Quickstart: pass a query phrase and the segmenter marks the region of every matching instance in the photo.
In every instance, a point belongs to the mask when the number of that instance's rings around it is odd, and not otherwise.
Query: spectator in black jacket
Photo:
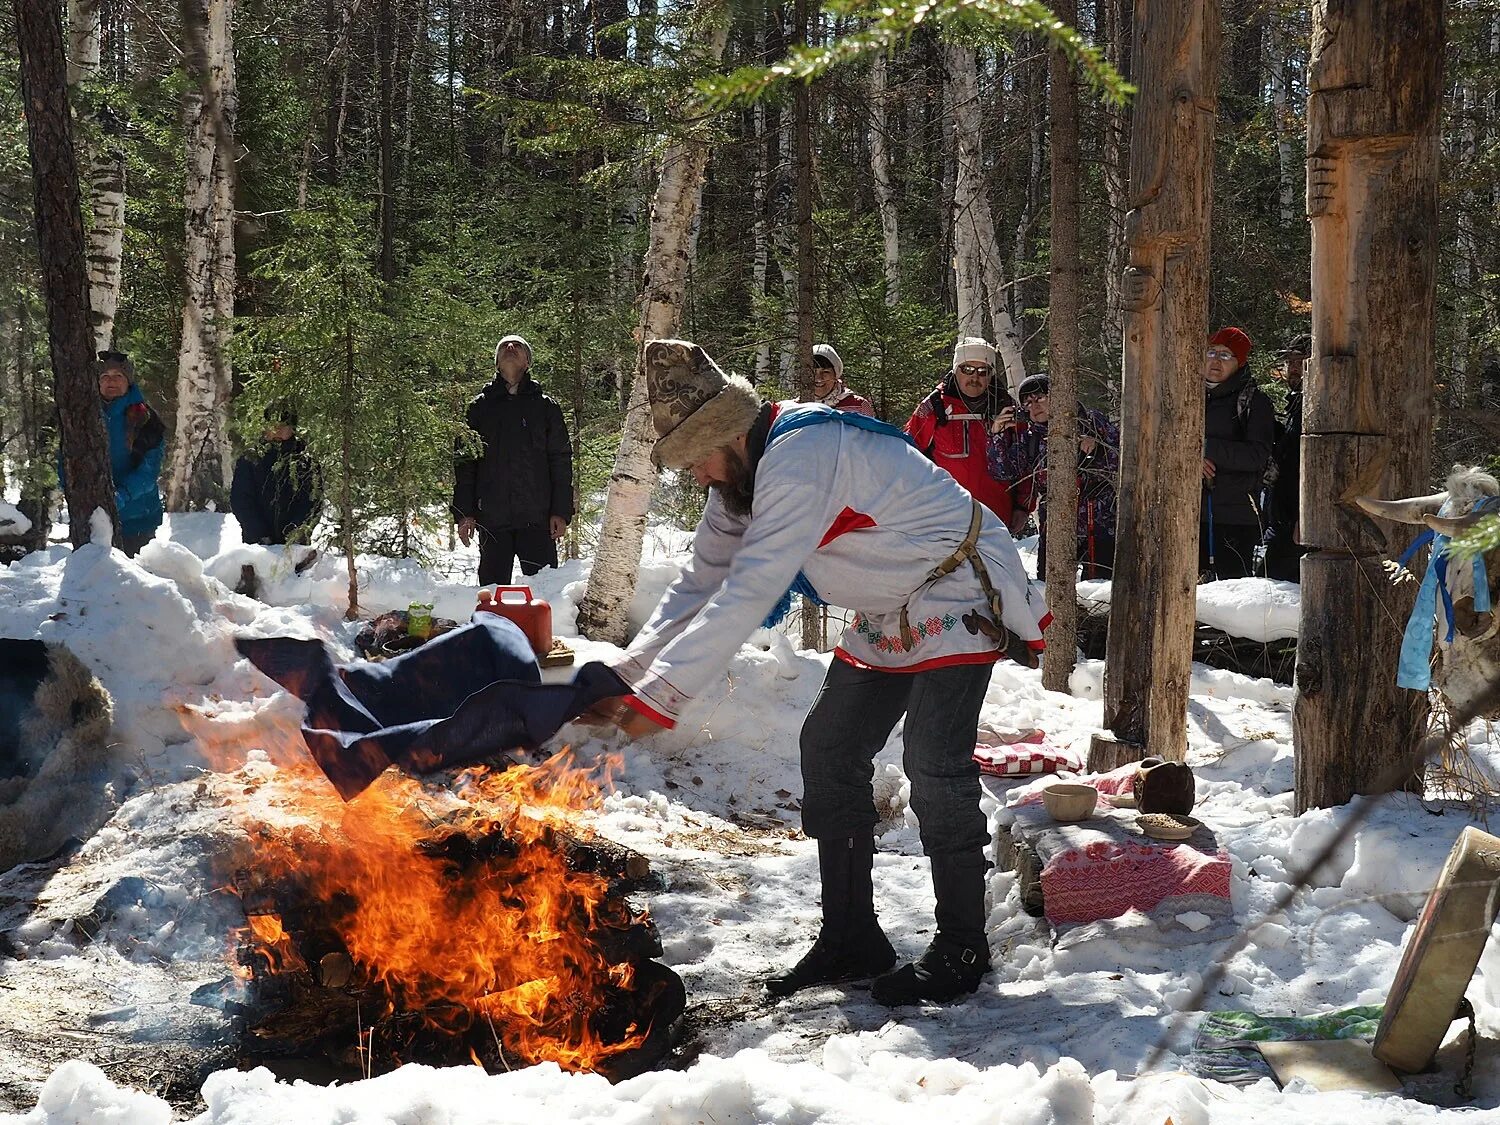
[[[1300,544],[1300,441],[1302,430],[1303,368],[1311,353],[1311,336],[1304,334],[1293,339],[1281,353],[1288,392],[1282,429],[1277,436],[1273,456],[1276,472],[1270,493],[1270,529],[1267,540],[1265,561],[1267,577],[1295,582],[1300,581],[1300,558],[1308,552]]]
[[[259,449],[246,451],[236,464],[231,491],[231,509],[240,525],[244,543],[275,545],[307,542],[322,503],[322,475],[295,433],[297,414],[286,404],[273,404],[265,413],[266,424]]]
[[[479,437],[483,449],[479,456],[456,461],[453,509],[461,542],[467,545],[478,531],[480,554],[479,584],[509,585],[516,557],[527,577],[546,566],[557,567],[556,541],[563,537],[574,513],[570,440],[560,405],[541,390],[530,374],[531,346],[517,334],[500,339],[495,352],[496,376],[468,406],[467,424]]]
[[[1260,495],[1275,436],[1275,410],[1269,398],[1255,385],[1247,363],[1252,341],[1240,328],[1227,327],[1212,335],[1205,353],[1204,376],[1206,395],[1205,439],[1200,527],[1200,575],[1207,580],[1247,577],[1253,573],[1255,547],[1261,540],[1264,524]]]

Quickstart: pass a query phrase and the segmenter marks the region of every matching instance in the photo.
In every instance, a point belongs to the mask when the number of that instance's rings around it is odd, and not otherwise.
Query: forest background
[[[258,434],[267,403],[292,400],[313,451],[347,488],[362,550],[420,554],[420,530],[442,530],[464,403],[491,375],[494,340],[519,331],[535,348],[534,372],[568,412],[584,515],[610,474],[638,344],[634,337],[650,206],[662,152],[689,134],[711,148],[681,316],[681,332],[773,396],[795,393],[799,251],[791,87],[782,84],[753,99],[707,101],[689,94],[707,76],[780,61],[796,38],[792,5],[735,0],[722,10],[661,0],[186,0],[176,9],[132,0],[71,0],[68,6],[70,77],[87,223],[96,343],[131,353],[144,391],[169,423],[168,507],[226,506],[230,457]],[[994,219],[985,279],[1000,289],[978,313],[977,330],[1010,345],[1027,372],[1046,369],[1049,234],[1048,40],[1040,33],[965,19],[914,30],[889,52],[832,65],[811,86],[814,335],[842,353],[847,382],[898,425],[945,372],[965,299],[965,202],[959,155],[977,105],[982,197]],[[1309,230],[1303,207],[1309,11],[1281,0],[1225,0],[1213,190],[1210,325],[1239,324],[1257,341],[1251,364],[1275,394],[1273,351],[1309,327]],[[1456,0],[1449,3],[1442,128],[1435,468],[1492,455],[1500,424],[1500,1]],[[0,19],[0,465],[25,514],[44,525],[55,478],[56,430],[14,24],[8,5]],[[1081,87],[1079,394],[1111,413],[1118,401],[1122,328],[1117,282],[1122,270],[1130,108]],[[1076,28],[1129,81],[1130,0],[1082,0]],[[865,12],[811,9],[809,43],[835,43],[862,27]],[[973,94],[956,81],[948,39],[975,58]],[[728,21],[722,61],[702,50],[706,17]],[[570,547],[587,554],[591,520],[578,519]]]

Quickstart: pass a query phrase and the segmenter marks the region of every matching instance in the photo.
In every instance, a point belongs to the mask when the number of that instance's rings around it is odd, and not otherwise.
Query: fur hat
[[[653,422],[658,438],[651,455],[656,466],[682,469],[697,463],[738,436],[749,432],[763,403],[745,378],[725,374],[700,346],[685,340],[654,340],[645,346],[645,372]]]
[[[996,349],[983,339],[978,337],[964,337],[959,339],[954,349],[952,366],[955,370],[961,365],[967,363],[984,363],[994,370],[996,363]]]
[[[109,370],[115,369],[124,374],[130,384],[134,385],[136,381],[136,370],[133,363],[126,352],[115,350],[103,350],[98,352],[95,364],[95,380]]]
[[[1291,339],[1287,345],[1276,354],[1278,358],[1286,358],[1294,353],[1305,359],[1310,357],[1312,353],[1311,340],[1310,334],[1301,334]]]
[[[843,371],[843,362],[834,347],[828,344],[816,344],[813,349],[814,359],[822,358],[832,367],[836,379],[841,379]]]
[[[1218,345],[1225,347],[1233,353],[1236,359],[1237,367],[1242,367],[1246,364],[1252,345],[1250,337],[1241,329],[1233,326],[1222,328],[1209,338],[1209,346]]]
[[[530,344],[521,336],[517,334],[510,334],[501,338],[497,343],[495,350],[495,364],[498,365],[502,349],[508,343],[515,343],[526,350],[528,368],[532,360],[533,353]]]

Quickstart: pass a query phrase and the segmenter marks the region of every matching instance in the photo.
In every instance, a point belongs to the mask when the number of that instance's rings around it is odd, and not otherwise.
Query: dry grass
[[[1431,719],[1433,732],[1441,732],[1443,740],[1439,753],[1429,762],[1426,772],[1426,788],[1429,796],[1459,801],[1467,805],[1471,815],[1488,825],[1488,813],[1500,805],[1500,779],[1473,755],[1466,729],[1454,729],[1446,705],[1438,699],[1433,706]],[[1492,717],[1485,717],[1480,720],[1484,725],[1486,742],[1493,742],[1496,733]]]

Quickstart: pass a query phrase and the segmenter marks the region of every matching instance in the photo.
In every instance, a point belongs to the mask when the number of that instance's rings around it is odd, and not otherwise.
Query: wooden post
[[[1218,4],[1212,0],[1137,0],[1134,16],[1134,80],[1140,91],[1133,110],[1130,162],[1130,208],[1126,222],[1128,257],[1121,297],[1125,321],[1120,504],[1104,691],[1104,723],[1113,735],[1094,738],[1088,768],[1108,769],[1148,754],[1181,761],[1186,754],[1186,714],[1193,637],[1204,418],[1202,355],[1207,333],[1208,255],[1217,74],[1220,39]]]
[[[1393,682],[1400,639],[1414,599],[1414,585],[1393,586],[1379,560],[1399,552],[1412,535],[1407,528],[1376,524],[1352,504],[1354,495],[1398,496],[1428,491],[1434,351],[1439,106],[1442,92],[1444,21],[1441,0],[1325,0],[1315,5],[1309,85],[1307,210],[1312,224],[1313,355],[1308,366],[1302,441],[1301,542],[1314,549],[1303,561],[1295,727],[1297,809],[1337,805],[1362,792],[1416,745],[1426,719],[1426,698]]]

